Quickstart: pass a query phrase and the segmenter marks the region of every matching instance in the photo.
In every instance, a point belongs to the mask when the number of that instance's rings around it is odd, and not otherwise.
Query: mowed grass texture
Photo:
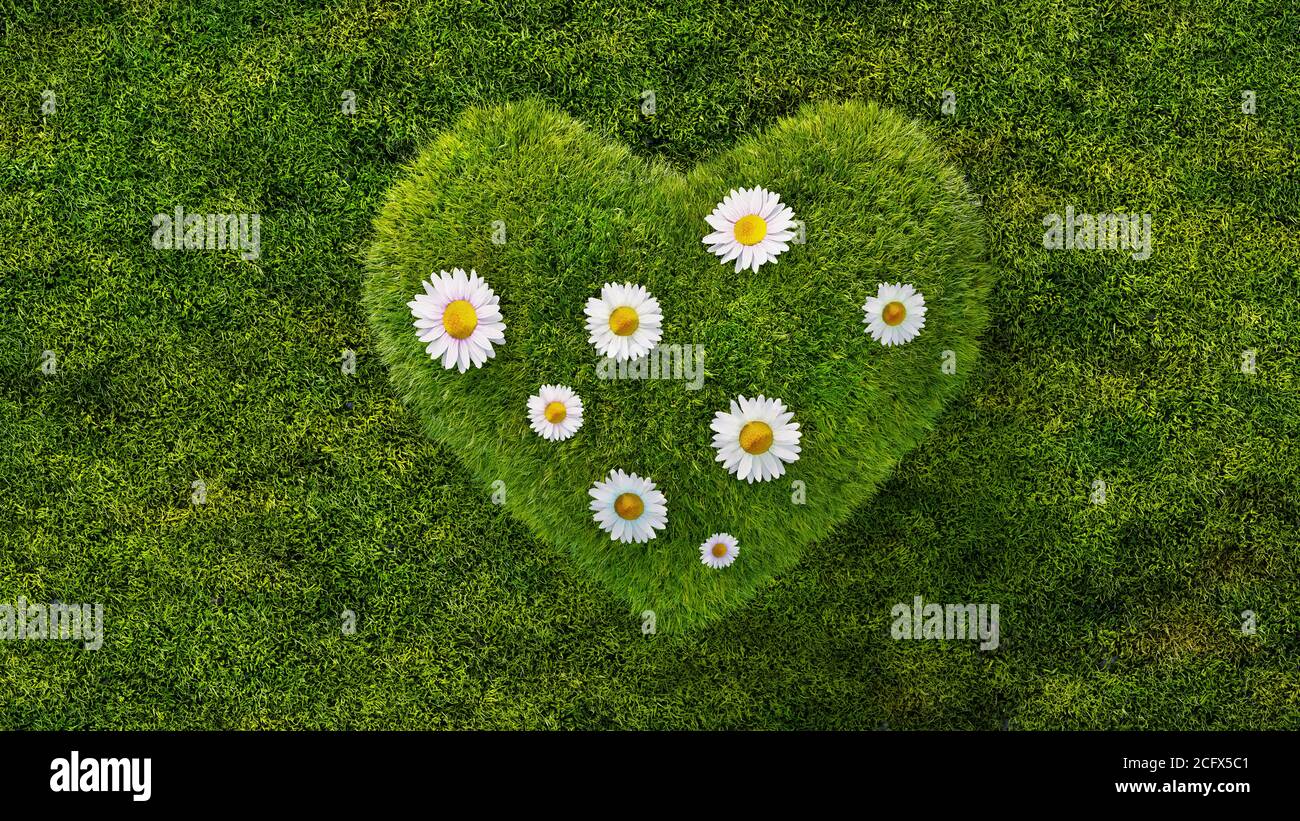
[[[983,230],[962,180],[912,123],[872,105],[812,105],[683,174],[659,162],[647,162],[538,102],[470,110],[426,148],[379,215],[365,296],[383,359],[393,364],[394,382],[436,438],[464,457],[486,487],[499,482],[499,500],[629,604],[630,615],[653,611],[657,631],[714,620],[795,562],[808,542],[825,537],[887,477],[898,456],[917,444],[972,366],[991,272],[981,263]],[[432,273],[461,267],[478,271],[499,295],[507,339],[482,368],[462,373],[431,360],[416,333],[408,304]],[[662,350],[678,349],[705,372],[697,382],[681,367],[673,379],[610,379],[589,339],[583,308],[609,282],[647,287],[664,312]],[[703,219],[729,191],[758,183],[780,193],[813,237],[752,273],[721,262],[700,241],[711,229]],[[758,484],[741,481],[717,461],[710,421],[737,396],[781,398],[801,427],[801,453],[780,478]],[[613,468],[650,476],[667,499],[667,527],[646,543],[617,543],[592,520],[590,488]],[[911,283],[926,296],[925,329],[911,344],[888,348],[866,335],[862,304],[883,278]],[[546,441],[529,427],[526,400],[544,384],[570,385],[584,400],[584,426],[566,442]],[[721,572],[701,564],[699,545],[721,531],[737,537],[743,558]],[[942,369],[945,350],[957,374]]]
[[[328,727],[1295,728],[1300,725],[1297,544],[1300,405],[1297,274],[1297,12],[1288,3],[1123,3],[1102,9],[1043,2],[831,9],[805,4],[490,4],[68,3],[4,8],[0,38],[0,529],[0,599],[104,603],[107,637],[97,652],[63,641],[0,644],[0,726],[41,728]],[[981,198],[995,285],[978,367],[931,434],[901,461],[875,498],[746,604],[700,630],[646,636],[619,599],[504,510],[450,449],[431,443],[393,388],[360,303],[365,251],[386,192],[422,147],[468,108],[537,96],[640,155],[687,170],[814,101],[873,100],[919,120]],[[163,252],[150,247],[151,217],[181,205],[194,212],[262,214],[261,259],[243,262],[236,252]],[[889,608],[918,594],[930,601],[1000,604],[1001,645],[983,653],[970,641],[893,641]],[[1153,255],[1043,249],[1043,214],[1079,211],[1152,213]],[[358,351],[356,377],[339,371],[344,348]],[[207,482],[207,504],[190,505],[191,482]],[[59,375],[42,374],[43,350],[56,351]],[[41,115],[43,90],[57,92],[57,113]],[[339,110],[345,89],[356,91],[356,115]],[[644,90],[656,92],[656,114],[641,115]],[[1243,89],[1256,92],[1256,114],[1241,112]],[[1245,349],[1257,351],[1256,373],[1240,371]],[[1243,610],[1257,614],[1256,634],[1242,634]],[[341,632],[345,609],[357,614],[355,635]],[[1096,480],[1106,482],[1106,504],[1090,502]]]

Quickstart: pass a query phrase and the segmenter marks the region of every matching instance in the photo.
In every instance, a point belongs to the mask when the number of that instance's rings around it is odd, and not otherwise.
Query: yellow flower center
[[[719,558],[724,557],[727,553],[728,549],[725,543],[720,542],[713,545],[711,551],[713,556]]]
[[[739,439],[741,447],[750,454],[757,455],[765,453],[773,443],[773,433],[771,427],[762,421],[751,421],[742,428]]]
[[[640,517],[644,509],[644,503],[638,495],[629,492],[621,494],[615,501],[614,507],[617,514],[622,518],[626,520],[634,520]]]
[[[881,316],[883,321],[888,325],[893,326],[899,325],[906,318],[906,309],[903,303],[898,301],[894,301],[889,303],[883,308]]]
[[[544,408],[544,414],[547,421],[553,424],[557,424],[566,418],[567,412],[565,405],[561,402],[557,401],[552,401]]]
[[[610,315],[609,324],[610,328],[616,335],[625,336],[633,334],[639,328],[639,317],[635,310],[626,306],[622,306],[615,309]]]
[[[767,225],[764,219],[751,213],[740,218],[734,225],[734,234],[736,241],[747,246],[751,246],[763,240],[767,232]]]
[[[470,302],[465,300],[457,300],[448,304],[443,315],[444,328],[449,335],[458,340],[468,338],[477,327],[478,319],[476,311]]]

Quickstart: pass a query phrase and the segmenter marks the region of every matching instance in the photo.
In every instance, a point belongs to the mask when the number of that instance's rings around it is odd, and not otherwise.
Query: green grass
[[[524,103],[471,111],[424,150],[380,214],[366,297],[382,357],[434,439],[464,458],[486,488],[499,480],[505,505],[631,605],[631,614],[654,611],[658,631],[713,620],[795,563],[807,543],[827,536],[873,493],[901,455],[916,445],[975,362],[975,339],[991,274],[980,264],[982,228],[961,179],[913,124],[871,105],[815,105],[683,174],[637,157],[544,105]],[[664,317],[661,345],[703,350],[703,381],[600,378],[600,356],[589,342],[583,307],[607,282],[640,284],[659,300]],[[483,368],[462,373],[431,360],[413,328],[410,301],[433,271],[475,269],[499,294],[507,340]],[[729,191],[757,183],[777,192],[807,226],[808,238],[753,274],[722,263],[700,241],[711,229],[703,219]],[[740,481],[715,460],[710,422],[735,396],[782,398],[801,428],[801,453],[780,479],[756,484]],[[668,526],[648,543],[617,544],[591,520],[589,489],[614,468],[651,477],[668,499]],[[865,334],[862,305],[882,280],[909,282],[926,295],[926,326],[905,346],[887,348]],[[584,426],[567,442],[547,442],[529,429],[526,400],[544,384],[570,385],[584,401]],[[743,558],[721,572],[702,565],[698,545],[720,531],[736,536]],[[957,373],[942,370],[946,350]]]
[[[108,637],[99,652],[47,641],[0,645],[0,726],[44,728],[265,727],[568,727],[1215,728],[1300,726],[1298,539],[1300,454],[1298,167],[1297,11],[1285,2],[1118,3],[1099,8],[1043,2],[827,10],[807,4],[482,4],[65,2],[37,7],[3,3],[0,33],[0,584],[0,597],[105,603]],[[987,250],[998,276],[978,367],[931,434],[902,460],[874,498],[745,604],[700,630],[644,636],[621,600],[503,509],[451,449],[432,443],[393,389],[361,302],[365,254],[386,193],[418,151],[469,107],[538,96],[636,153],[686,171],[813,101],[872,100],[917,118],[983,200]],[[984,654],[965,642],[896,642],[889,637],[890,607],[919,593],[931,601],[1000,603],[1002,646]],[[179,204],[194,212],[260,212],[263,257],[154,251],[149,218]],[[1154,255],[1043,250],[1041,217],[1065,209],[1153,213]],[[357,377],[339,372],[342,349],[359,351]],[[207,481],[208,505],[189,505],[190,482]],[[342,90],[357,90],[357,115],[339,113]],[[39,372],[45,349],[58,353],[59,376]],[[41,91],[58,93],[58,113],[42,118]],[[657,114],[640,115],[640,92],[656,91]],[[1243,610],[1258,613],[1258,634],[1240,634]],[[1238,369],[1245,348],[1258,351],[1257,374]],[[1257,92],[1257,114],[1241,113],[1241,90]],[[342,610],[358,614],[356,635],[340,633]],[[1097,478],[1108,484],[1106,505],[1088,502]],[[956,114],[941,114],[943,90],[956,91]]]

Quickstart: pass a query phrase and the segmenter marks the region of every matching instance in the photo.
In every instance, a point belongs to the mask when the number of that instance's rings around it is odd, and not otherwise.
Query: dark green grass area
[[[61,642],[0,643],[0,727],[13,728],[493,727],[1300,728],[1300,348],[1298,12],[1287,2],[946,5],[853,4],[853,11],[801,4],[489,4],[65,3],[0,7],[0,597],[104,603],[108,636],[98,652]],[[982,198],[988,252],[998,272],[979,364],[960,396],[869,502],[749,602],[699,631],[645,636],[622,602],[490,500],[490,491],[399,402],[366,323],[360,292],[372,222],[402,166],[467,107],[537,96],[641,154],[685,170],[816,100],[875,100],[917,119]],[[180,205],[193,212],[260,212],[263,257],[247,263],[232,252],[165,252],[150,247],[151,217]],[[890,607],[920,594],[932,602],[998,602],[1002,645],[982,653],[970,643],[891,640]],[[1045,251],[1041,218],[1065,210],[1152,212],[1155,253],[1143,262],[1120,252]],[[359,352],[355,378],[339,371],[342,349]],[[189,504],[194,479],[208,483],[207,505]],[[41,374],[42,351],[56,352],[59,375]],[[340,113],[343,90],[356,90],[356,116]],[[57,93],[57,113],[42,117],[43,90]],[[655,91],[656,114],[641,115],[642,91]],[[1242,635],[1242,611],[1256,613],[1257,634]],[[341,633],[343,610],[357,614],[356,635]],[[1256,373],[1239,369],[1245,349],[1257,351]],[[943,90],[955,91],[955,114],[940,111]],[[1245,89],[1256,92],[1256,114],[1240,110]],[[1096,480],[1106,482],[1106,504],[1090,503]]]
[[[991,274],[983,262],[982,227],[960,176],[914,126],[895,114],[861,103],[813,105],[682,174],[663,164],[647,162],[538,102],[472,109],[427,147],[380,212],[365,295],[383,361],[391,363],[395,385],[425,421],[430,434],[463,457],[486,486],[498,481],[505,507],[561,548],[627,603],[631,614],[653,612],[658,631],[715,620],[795,562],[807,543],[826,537],[885,480],[899,457],[917,443],[972,368]],[[500,296],[506,339],[486,365],[462,374],[431,360],[413,328],[409,302],[433,273],[460,267],[476,270]],[[662,347],[683,346],[703,377],[691,385],[682,369],[675,380],[605,379],[587,333],[583,306],[609,282],[645,286],[664,311]],[[721,262],[700,241],[710,230],[704,218],[728,192],[757,182],[779,193],[811,234],[755,273]],[[802,452],[779,479],[756,484],[740,481],[716,461],[710,421],[737,396],[781,398],[800,426]],[[667,499],[667,526],[646,544],[616,543],[592,521],[589,489],[614,468],[651,477]],[[883,279],[911,283],[926,296],[925,329],[905,346],[885,347],[865,333],[863,304]],[[584,425],[569,441],[546,441],[529,429],[526,400],[545,384],[569,385],[583,398]],[[719,531],[737,537],[744,560],[720,572],[702,565],[698,546]]]

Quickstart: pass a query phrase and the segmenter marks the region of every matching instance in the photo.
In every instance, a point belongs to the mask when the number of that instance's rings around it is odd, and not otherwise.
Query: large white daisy
[[[426,352],[435,360],[440,358],[445,369],[457,368],[463,374],[471,364],[478,368],[495,355],[494,346],[504,343],[504,328],[498,298],[486,282],[472,270],[468,274],[462,269],[456,268],[450,273],[444,270],[422,283],[425,291],[409,302],[419,340],[427,343]]]
[[[864,306],[866,330],[873,338],[887,346],[904,344],[917,336],[925,323],[926,306],[923,295],[910,284],[879,283],[877,295],[868,298]]]
[[[738,540],[732,535],[725,533],[715,533],[699,546],[702,563],[714,569],[725,568],[734,562],[739,553]]]
[[[586,327],[590,334],[589,340],[602,355],[619,360],[639,359],[656,346],[662,335],[662,314],[658,301],[643,287],[625,283],[621,285],[606,283],[602,288],[601,297],[588,299],[585,309],[587,318]]]
[[[799,459],[801,434],[798,423],[791,422],[794,413],[787,411],[782,401],[759,396],[755,399],[747,399],[744,395],[730,401],[730,412],[717,412],[711,426],[714,432],[713,445],[718,452],[716,459],[739,479],[749,482],[770,480],[784,474],[786,463],[791,463]]]
[[[532,428],[537,434],[550,441],[565,440],[574,435],[583,423],[583,405],[580,397],[570,387],[557,385],[543,385],[537,394],[529,397],[527,404],[529,420]]]
[[[794,237],[794,212],[787,206],[782,205],[779,195],[759,187],[733,190],[706,219],[714,231],[703,238],[703,242],[725,263],[734,259],[736,274],[747,267],[754,273],[766,262],[775,262],[777,256],[788,249],[788,241]]]
[[[615,540],[622,542],[645,542],[657,537],[655,531],[667,527],[666,499],[649,478],[642,478],[633,473],[629,475],[620,470],[612,470],[605,481],[597,481],[589,491],[593,500],[590,504],[594,520]]]

